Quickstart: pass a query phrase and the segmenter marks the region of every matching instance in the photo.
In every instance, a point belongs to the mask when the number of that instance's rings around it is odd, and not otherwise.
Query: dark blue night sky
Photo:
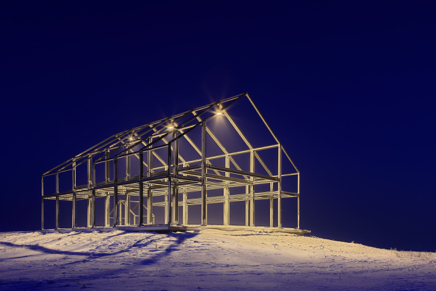
[[[12,1],[0,7],[0,68],[2,180],[0,211],[0,231],[40,229],[40,180],[42,173],[115,133],[227,97],[248,92],[302,173],[301,228],[312,230],[312,236],[361,243],[377,247],[415,250],[436,251],[435,225],[436,221],[435,153],[436,97],[436,5],[431,1],[157,1],[20,2]]]

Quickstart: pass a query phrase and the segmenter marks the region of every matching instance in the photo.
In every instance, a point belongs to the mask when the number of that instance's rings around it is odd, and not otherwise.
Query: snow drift
[[[358,244],[341,242],[312,237],[305,237],[289,234],[240,231],[223,231],[206,229],[198,232],[161,233],[127,232],[116,230],[108,232],[97,231],[89,232],[50,233],[36,232],[9,232],[0,234],[0,288],[4,290],[19,289],[31,290],[62,289],[71,290],[79,288],[109,290],[190,290],[197,289],[254,290],[284,290],[349,289],[362,290],[371,289],[384,290],[403,289],[436,290],[436,253],[408,252],[379,249]]]

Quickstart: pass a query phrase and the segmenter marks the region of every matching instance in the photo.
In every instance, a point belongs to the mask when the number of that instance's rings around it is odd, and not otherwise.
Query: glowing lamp
[[[217,112],[216,115],[222,115],[222,112]]]

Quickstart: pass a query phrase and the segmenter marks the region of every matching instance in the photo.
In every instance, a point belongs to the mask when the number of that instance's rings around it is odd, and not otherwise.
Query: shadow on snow
[[[38,252],[41,254],[62,255],[75,256],[88,256],[87,262],[93,260],[103,257],[113,256],[129,252],[135,249],[146,247],[153,243],[155,243],[167,237],[172,237],[177,239],[167,247],[167,248],[151,257],[139,262],[139,264],[146,265],[150,265],[155,263],[167,256],[172,252],[179,250],[175,247],[182,244],[187,239],[195,237],[198,233],[173,233],[171,232],[166,234],[153,234],[153,236],[138,240],[126,248],[115,252],[94,252],[90,251],[86,252],[76,251],[67,251],[52,249],[38,245],[21,245],[8,242],[0,242],[0,245],[15,248],[23,248]],[[36,256],[34,255],[28,255],[24,256],[1,259],[0,262],[10,260]],[[104,238],[102,241],[118,236],[126,234],[126,232],[113,235]],[[75,264],[84,262],[83,260],[64,264],[67,265]],[[142,241],[147,240],[146,243]]]

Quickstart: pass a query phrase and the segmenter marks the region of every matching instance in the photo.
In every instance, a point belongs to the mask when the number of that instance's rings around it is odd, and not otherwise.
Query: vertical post
[[[184,225],[188,225],[188,209],[187,198],[187,194],[185,191],[183,194],[183,223]]]
[[[229,202],[230,195],[230,191],[228,186],[226,186],[223,190],[224,197],[223,214],[223,224],[226,226],[230,225],[230,200]],[[228,154],[226,154],[225,159],[225,166],[226,168],[230,168],[230,160]],[[225,172],[225,176],[228,177],[230,177],[230,173],[229,172]]]
[[[87,226],[88,228],[92,227],[92,199],[93,201],[92,196],[87,199],[88,203],[87,204]]]
[[[206,173],[207,169],[206,168],[206,124],[204,121],[202,125],[201,140],[202,159],[201,170],[201,184],[202,188],[201,193],[201,225],[205,226],[206,224],[207,226],[207,191],[206,184],[207,180]]]
[[[59,173],[57,173],[56,176],[56,194],[59,194]]]
[[[123,202],[119,200],[117,210],[118,210],[118,214],[117,219],[118,217],[118,223],[117,225],[119,226],[123,224],[122,221],[123,223],[123,214],[122,216],[123,207],[121,207],[122,203]]]
[[[56,215],[55,219],[56,223],[56,229],[59,229],[59,194],[59,173],[57,173],[56,176],[56,208]]]
[[[139,222],[138,226],[142,226],[143,224],[143,179],[143,152],[142,148],[139,152]]]
[[[169,222],[168,216],[169,216],[168,198],[168,195],[165,195],[164,198],[164,204],[165,202],[164,211],[164,224],[168,224]]]
[[[249,187],[247,184],[245,187],[245,192],[246,196],[245,201],[245,226],[249,226],[249,201],[250,203],[249,196]]]
[[[297,198],[297,228],[300,229],[300,195],[298,195]]]
[[[92,191],[92,196],[88,197],[87,222],[87,227],[93,227],[93,222],[92,224],[93,216],[93,211],[94,205],[93,201],[94,199],[93,194],[94,196],[94,191]],[[92,156],[90,155],[88,156],[87,165],[87,183],[88,189],[91,189],[93,185],[92,182],[93,178],[93,174],[92,169],[93,171],[92,162]]]
[[[41,229],[44,230],[44,199],[42,196],[41,201]]]
[[[93,169],[92,164],[92,157],[90,156],[88,156],[87,165],[87,185],[88,189],[91,189],[92,187],[92,176],[93,178],[92,169]]]
[[[270,190],[271,194],[270,203],[270,227],[273,227],[274,225],[274,199],[272,194],[273,190],[274,183],[270,183]]]
[[[297,186],[298,189],[297,190],[298,195],[297,198],[297,228],[300,229],[300,173],[298,173],[297,177],[298,181]]]
[[[96,198],[95,194],[96,194],[95,188],[93,189],[92,190],[92,212],[91,227],[93,228],[95,227],[96,219]]]
[[[56,219],[55,217],[56,221],[56,230],[59,229],[59,197],[57,194],[56,199]]]
[[[148,187],[147,206],[147,224],[149,225],[153,224],[153,195],[152,191],[150,187]],[[147,173],[147,177],[151,177],[152,173],[153,163],[153,158],[152,151],[151,149],[147,152],[148,168]],[[149,143],[151,143],[151,138],[149,138]],[[142,204],[141,207],[143,207]]]
[[[255,226],[255,202],[254,189],[254,185],[255,184],[250,184],[249,189],[250,187],[250,226]],[[254,157],[254,152],[252,149],[250,152],[250,172],[253,173],[254,173],[255,162]],[[250,177],[250,179],[251,183],[254,183],[254,177]]]
[[[282,226],[282,206],[281,199],[282,179],[282,148],[281,144],[279,144],[278,149],[278,178],[279,180],[277,184],[278,184],[278,191],[277,189],[278,195],[278,228],[281,228]]]
[[[72,228],[75,228],[76,226],[76,200],[77,200],[75,188],[76,188],[76,162],[74,159],[72,166],[72,187],[73,191],[72,198]]]
[[[110,197],[109,192],[107,192],[105,198],[105,227],[110,227]],[[105,158],[107,159],[105,163],[105,183],[108,184],[109,184],[110,180],[110,161],[108,160],[110,157],[110,153],[109,149],[106,149]]]
[[[110,180],[110,161],[108,160],[106,160],[105,165],[105,180],[106,184],[108,184]],[[107,148],[105,155],[105,158],[108,159],[110,158],[110,152]]]
[[[41,212],[41,229],[44,230],[44,197],[44,176],[42,176],[41,181]]]
[[[178,224],[179,222],[179,209],[178,188],[177,173],[178,175],[179,145],[179,141],[180,140],[176,139],[178,134],[177,130],[174,130],[173,135],[173,139],[175,139],[173,143],[173,172],[172,170],[173,178],[173,187],[172,208],[173,206],[172,215],[172,223],[174,224]]]
[[[166,218],[165,224],[171,224],[172,212],[171,201],[172,203],[172,184],[171,186],[172,181],[171,172],[172,154],[171,147],[171,143],[168,143],[168,167],[167,171],[168,181],[168,190],[167,192],[165,204],[166,210],[165,218]]]
[[[107,191],[105,198],[105,227],[110,227],[110,196],[108,192]]]
[[[130,180],[131,172],[131,157],[129,154],[126,158],[126,180]]]
[[[172,199],[172,187],[171,182],[172,184],[171,169],[172,158],[171,147],[171,143],[168,143],[168,173],[167,171],[168,179],[168,193],[167,197],[168,197],[166,202],[165,205],[167,209],[166,217],[167,221],[165,224],[171,224],[172,214],[172,209],[171,205]]]
[[[125,198],[125,225],[130,225],[130,193],[129,195],[126,191]]]
[[[130,225],[130,196],[126,191],[125,198],[125,218],[124,216],[125,225]],[[126,158],[126,180],[130,180],[131,172],[131,157],[129,154]]]
[[[119,219],[118,208],[119,210],[118,204],[119,200],[118,199],[118,184],[117,186],[118,178],[118,160],[116,157],[114,160],[114,224],[113,226],[115,227],[121,223],[119,223]]]
[[[76,194],[77,193],[73,192],[72,201],[72,228],[74,229],[76,226]]]

